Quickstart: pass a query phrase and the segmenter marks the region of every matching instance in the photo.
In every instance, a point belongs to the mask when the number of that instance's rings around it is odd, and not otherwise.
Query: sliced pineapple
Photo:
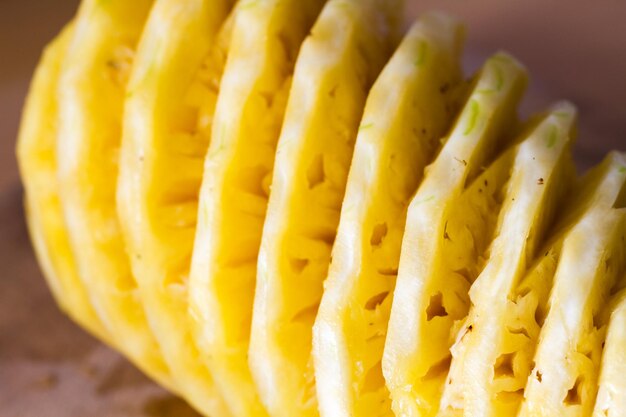
[[[622,290],[614,296],[607,333],[603,354],[601,371],[598,385],[599,387],[593,417],[624,417],[626,410],[626,290]]]
[[[132,266],[148,318],[181,393],[198,409],[208,415],[225,416],[229,414],[210,374],[202,362],[192,340],[187,311],[187,284],[195,230],[198,196],[203,170],[203,161],[211,136],[212,120],[230,40],[232,17],[225,18],[231,6],[230,1],[200,0],[159,0],[153,9],[139,46],[127,92],[118,186],[117,206]]]
[[[46,49],[36,70],[23,113],[17,147],[18,161],[25,189],[25,201],[27,222],[35,251],[51,291],[59,306],[75,321],[99,338],[110,343],[114,342],[94,310],[85,287],[79,277],[67,234],[58,196],[57,167],[56,158],[57,120],[58,111],[56,94],[61,64],[72,36],[73,25],[69,24]]]
[[[626,266],[626,248],[623,243],[626,232],[626,214],[623,191],[626,178],[626,157],[613,153],[589,176],[593,182],[593,192],[580,205],[584,211],[563,239],[553,285],[548,301],[547,314],[539,336],[532,372],[527,381],[520,416],[591,416],[598,389],[598,377],[606,329],[605,306],[608,302],[611,290],[622,275]]]
[[[314,329],[314,348],[317,391],[324,416],[384,416],[392,414],[389,396],[382,374],[381,361],[399,258],[407,206],[421,179],[424,167],[428,164],[453,120],[464,84],[460,64],[463,29],[457,20],[439,14],[428,14],[414,24],[374,85],[368,99],[357,139],[330,268]],[[295,285],[302,285],[301,281],[293,279]]]
[[[490,58],[468,88],[458,67],[463,30],[457,21],[440,14],[427,14],[412,28],[378,80],[398,33],[402,0],[242,0],[234,7],[235,0],[83,0],[77,18],[47,47],[34,78],[24,112],[17,153],[25,185],[27,218],[34,247],[54,296],[64,311],[96,336],[118,348],[151,377],[184,397],[204,415],[227,416],[518,416],[617,417],[626,414],[626,154],[613,153],[575,185],[569,147],[574,131],[575,109],[565,102],[520,127],[515,112],[526,83],[525,69],[504,53]]]
[[[122,351],[145,372],[169,388],[173,388],[167,368],[147,323],[136,289],[136,284],[129,267],[115,211],[115,192],[117,172],[117,156],[126,78],[132,61],[133,51],[152,2],[147,0],[129,2],[124,0],[98,1],[83,1],[79,10],[67,53],[62,64],[58,90],[58,135],[56,144],[60,200],[79,273],[97,313]]]
[[[508,330],[503,326],[513,293],[540,245],[552,220],[556,206],[565,194],[575,175],[569,146],[575,124],[575,111],[570,104],[564,103],[557,106],[531,130],[515,150],[515,156],[510,167],[510,179],[506,185],[503,204],[499,217],[499,224],[489,251],[485,267],[470,288],[471,308],[467,317],[463,319],[462,327],[452,348],[452,362],[440,407],[439,416],[489,416],[514,415],[522,399],[521,387],[510,383],[515,363],[513,348],[517,339],[526,337],[523,333]]]
[[[384,376],[392,398],[392,406],[396,415],[411,416],[430,416],[437,412],[440,394],[448,367],[456,320],[465,317],[469,309],[468,288],[480,270],[483,254],[490,242],[501,203],[500,190],[506,181],[513,152],[506,152],[491,168],[479,175],[500,148],[506,144],[505,135],[515,128],[516,108],[526,84],[526,73],[519,63],[505,54],[498,54],[488,60],[479,74],[472,91],[445,144],[433,164],[427,167],[424,179],[408,208],[407,218],[382,365]]]
[[[282,121],[296,58],[302,41],[310,29],[322,5],[322,0],[248,0],[238,3],[229,53],[214,116],[211,141],[207,155],[199,200],[198,221],[189,285],[190,314],[196,342],[225,399],[236,416],[260,416],[266,413],[257,393],[249,370],[247,357],[257,256],[269,190],[269,185],[276,145]]]
[[[533,365],[533,360],[539,333],[543,324],[548,306],[548,300],[554,275],[557,268],[564,240],[578,220],[583,217],[594,194],[606,192],[599,187],[602,183],[602,174],[607,169],[598,168],[575,191],[575,198],[562,205],[566,209],[559,212],[560,220],[552,235],[522,281],[510,296],[501,323],[506,335],[502,343],[494,368],[494,375],[498,374],[493,383],[487,386],[492,397],[492,415],[517,415],[527,380]],[[472,332],[477,325],[472,322]],[[542,379],[542,375],[538,373],[537,378]],[[467,330],[467,325],[463,329],[464,334]],[[471,415],[466,408],[465,412]]]
[[[249,352],[251,369],[265,405],[272,416],[314,416],[318,414],[311,354],[311,329],[323,291],[322,284],[327,272],[332,244],[334,240],[354,145],[367,94],[393,47],[389,34],[392,29],[389,22],[378,22],[385,11],[378,1],[341,1],[331,0],[323,10],[310,35],[303,44],[295,71],[282,133],[278,144],[271,191],[258,260],[257,283]]]
[[[602,165],[595,169],[571,193],[574,197],[559,205],[559,220],[550,236],[523,280],[509,297],[508,304],[501,324],[505,332],[505,337],[502,343],[494,373],[498,370],[499,376],[491,386],[493,406],[497,409],[496,415],[517,415],[528,379],[534,365],[534,358],[540,331],[545,320],[551,288],[559,262],[564,241],[579,220],[583,219],[587,209],[591,207],[588,203],[607,191],[615,196],[616,190],[604,190],[599,188],[606,172],[606,162],[603,169]],[[542,380],[542,374],[538,373],[534,377]]]

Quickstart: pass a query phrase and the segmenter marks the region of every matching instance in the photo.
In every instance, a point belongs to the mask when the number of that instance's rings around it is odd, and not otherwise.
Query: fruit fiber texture
[[[56,151],[57,173],[60,201],[72,251],[76,260],[77,270],[96,312],[111,334],[116,334],[115,340],[120,349],[150,375],[170,387],[174,387],[167,368],[146,319],[124,247],[123,238],[117,217],[115,195],[118,166],[116,158],[120,145],[122,118],[126,86],[132,63],[132,58],[146,18],[153,2],[144,0],[131,3],[111,0],[105,4],[99,1],[87,1],[82,3],[75,20],[73,33],[61,65],[56,97],[58,108]]]
[[[345,417],[487,417],[620,417],[626,413],[626,155],[613,151],[591,171],[579,176],[572,163],[577,113],[572,103],[560,102],[524,121],[516,115],[528,78],[523,65],[503,51],[492,55],[477,73],[466,79],[460,64],[465,29],[459,20],[433,11],[404,28],[401,0],[83,0],[75,18],[44,51],[26,102],[17,148],[30,233],[39,262],[58,305],[78,324],[122,353],[158,383],[182,397],[205,416]]]
[[[194,407],[206,414],[230,415],[212,376],[205,366],[193,341],[187,311],[187,284],[196,218],[198,189],[202,176],[203,159],[210,139],[211,124],[232,29],[232,18],[229,14],[232,6],[229,1],[203,0],[184,1],[165,0],[156,2],[150,14],[138,47],[126,93],[117,190],[117,209],[125,239],[126,249],[150,325],[153,330],[164,358],[180,391]]]

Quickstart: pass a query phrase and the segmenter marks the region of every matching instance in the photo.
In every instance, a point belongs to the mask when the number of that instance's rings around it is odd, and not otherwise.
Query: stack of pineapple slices
[[[23,119],[18,148],[32,241],[56,301],[73,319],[124,354],[159,383],[185,398],[206,416],[578,416],[611,417],[626,416],[626,155],[613,153],[583,177],[577,177],[570,157],[577,113],[569,103],[560,103],[527,121],[518,121],[516,110],[527,82],[524,68],[507,54],[496,54],[467,82],[459,64],[465,30],[457,20],[435,13],[423,16],[398,40],[401,0],[84,0],[75,18],[48,47],[34,78]]]

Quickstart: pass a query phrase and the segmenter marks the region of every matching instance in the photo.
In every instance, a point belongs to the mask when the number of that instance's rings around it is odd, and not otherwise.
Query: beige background
[[[42,47],[74,13],[77,0],[0,0],[0,271],[0,413],[1,417],[156,416],[194,416],[193,412],[182,403],[151,384],[121,358],[86,335],[61,315],[52,302],[33,257],[22,220],[21,194],[14,156],[14,146],[21,107],[28,83]],[[447,10],[466,20],[468,28],[467,68],[475,69],[483,58],[501,48],[513,53],[528,66],[533,78],[530,95],[524,106],[525,111],[538,110],[552,101],[563,98],[571,99],[580,109],[581,126],[576,155],[580,167],[587,167],[600,159],[608,148],[626,149],[626,2],[621,0],[422,0],[408,2],[411,16],[430,9]]]

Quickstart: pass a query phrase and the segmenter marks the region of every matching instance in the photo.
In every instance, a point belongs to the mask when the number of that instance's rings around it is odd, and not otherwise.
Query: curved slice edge
[[[132,268],[147,316],[180,393],[191,404],[205,415],[226,416],[231,415],[210,373],[205,367],[192,339],[187,299],[187,280],[193,243],[198,190],[202,172],[203,159],[210,140],[210,120],[213,114],[215,97],[219,92],[219,84],[230,37],[231,18],[227,19],[231,1],[197,0],[181,2],[177,0],[163,0],[157,2],[148,19],[138,49],[126,94],[124,121],[117,195],[117,209]]]
[[[612,153],[587,176],[592,190],[581,203],[581,210],[563,240],[561,253],[549,299],[545,322],[542,326],[534,359],[535,365],[528,379],[524,401],[518,416],[586,415],[590,415],[594,407],[602,350],[606,330],[603,315],[610,291],[626,269],[626,255],[623,240],[626,233],[626,209],[622,208],[623,191],[626,180],[625,160],[622,154]]]
[[[430,315],[431,297],[435,303],[447,291],[452,298],[456,289],[462,291],[477,270],[477,254],[471,251],[472,231],[462,224],[454,224],[459,233],[447,240],[448,217],[462,219],[464,215],[461,206],[456,206],[467,184],[477,177],[483,167],[506,142],[506,136],[516,123],[516,108],[526,84],[526,72],[520,64],[508,55],[500,53],[489,59],[477,77],[472,90],[442,149],[433,163],[428,167],[423,181],[409,206],[402,244],[398,274],[383,356],[383,374],[391,394],[393,410],[397,414],[432,413],[437,410],[443,380],[438,377],[432,382],[428,371],[447,368],[446,360],[451,345],[450,334],[453,330],[454,318],[466,315],[468,307],[466,299],[450,300],[455,302],[454,310],[443,316],[436,307]],[[440,260],[443,251],[451,252],[449,260],[459,259],[450,265]],[[488,204],[484,193],[477,199]],[[485,235],[485,227],[478,225],[478,231]],[[457,241],[469,243],[459,249]],[[455,216],[449,217],[457,209]]]
[[[423,171],[440,145],[440,139],[452,124],[459,102],[458,91],[464,87],[460,62],[464,29],[456,19],[440,14],[427,14],[415,22],[374,85],[369,95],[357,139],[330,268],[314,329],[314,349],[317,390],[324,416],[375,416],[391,415],[391,404],[382,374],[381,360],[397,270],[407,206],[421,180]]]
[[[322,4],[321,0],[271,1],[244,1],[237,6],[230,47],[214,118],[211,143],[206,156],[199,200],[198,220],[189,283],[189,308],[194,339],[224,398],[236,416],[266,414],[252,379],[248,363],[248,352],[257,256],[268,196],[275,151],[298,51]]]
[[[556,105],[524,135],[522,141],[515,146],[515,156],[512,162],[510,178],[505,187],[504,202],[499,214],[498,227],[490,247],[485,267],[470,288],[471,309],[463,322],[452,349],[452,361],[441,403],[440,416],[453,416],[465,413],[469,415],[514,415],[523,397],[517,390],[524,388],[525,378],[520,378],[522,387],[514,386],[508,378],[517,371],[517,362],[511,351],[512,339],[518,338],[519,334],[508,332],[502,324],[510,307],[509,301],[546,235],[548,227],[552,224],[557,208],[561,203],[575,177],[570,147],[575,129],[576,111],[569,103],[561,103]]]
[[[73,319],[96,337],[113,346],[112,339],[97,315],[92,305],[87,292],[78,274],[59,201],[56,174],[57,169],[55,147],[57,132],[56,117],[58,113],[56,94],[61,64],[72,36],[73,23],[69,23],[63,30],[46,48],[39,63],[29,90],[29,94],[24,107],[17,147],[17,155],[22,179],[25,189],[25,205],[28,228],[39,263],[42,267],[45,278],[59,307]]]
[[[598,383],[599,387],[593,414],[594,417],[623,417],[626,410],[626,378],[623,377],[626,373],[626,289],[614,295],[611,305],[611,312],[603,354],[600,375]]]

